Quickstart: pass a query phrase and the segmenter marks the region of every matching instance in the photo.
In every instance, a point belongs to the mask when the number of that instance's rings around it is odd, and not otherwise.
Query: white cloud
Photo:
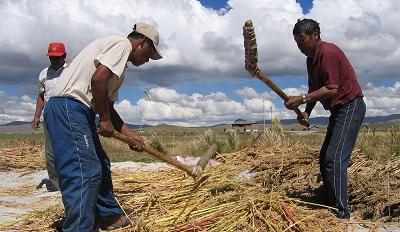
[[[392,29],[400,22],[400,18],[397,12],[400,10],[398,2],[394,0],[384,1],[370,1],[366,0],[358,1],[349,1],[341,0],[337,1],[321,0],[314,0],[312,9],[309,16],[317,19],[321,24],[321,28],[322,38],[335,43],[343,49],[355,67],[359,76],[364,83],[390,77],[397,78],[400,68],[397,64],[400,62],[400,32]]]
[[[188,96],[184,94],[179,94],[173,89],[169,89],[161,87],[160,88],[156,88],[148,90],[150,100],[154,101],[158,101],[173,102],[171,103],[182,101],[180,100],[184,99],[188,98]]]
[[[400,82],[396,82],[393,86],[385,87],[382,86],[376,87],[370,82],[363,91],[367,108],[367,115],[371,115],[375,116],[377,115],[381,116],[391,114],[396,114],[400,113]]]
[[[158,97],[155,99],[150,99],[143,97],[136,102],[132,102],[126,99],[116,103],[115,108],[121,116],[127,123],[136,124],[148,124],[152,125],[164,123],[169,124],[191,126],[204,126],[222,123],[230,123],[239,118],[243,118],[249,120],[262,120],[263,118],[270,119],[271,109],[274,117],[282,119],[295,118],[295,114],[283,107],[281,99],[276,99],[277,105],[272,101],[261,97],[265,94],[260,93],[249,87],[242,88],[235,91],[241,99],[240,101],[234,100],[222,92],[211,93],[206,95],[195,93],[188,95],[180,93],[173,89],[159,87],[148,90]],[[376,116],[400,113],[400,82],[396,82],[393,86],[385,87],[382,86],[376,87],[372,84],[368,84],[364,90],[365,101],[367,106],[367,116]],[[4,114],[5,123],[18,120],[23,121],[31,121],[34,115],[35,105],[36,101],[27,96],[17,97],[8,95],[4,92],[0,91],[0,114]],[[318,102],[312,113],[312,117],[329,116],[329,111],[324,110]],[[294,88],[287,90],[294,95],[305,92],[304,87],[296,89]],[[304,105],[299,108],[304,111]],[[271,95],[275,93],[267,93]]]
[[[257,113],[261,113],[267,111],[269,111],[271,107],[274,108],[275,108],[274,104],[271,101],[267,100],[263,100],[262,98],[253,98],[249,99],[244,99],[244,106],[252,112]]]
[[[299,88],[286,88],[282,90],[289,96],[297,96],[305,94],[308,92],[308,88],[306,86],[302,86]]]
[[[151,101],[140,99],[137,104],[137,110],[132,106],[126,108],[143,112],[142,124],[147,124],[168,123],[182,125],[211,125],[221,123],[229,123],[238,118],[245,118],[249,120],[263,120],[263,111],[267,120],[270,118],[270,112],[272,108],[273,116],[282,119],[295,118],[295,114],[285,108],[278,108],[272,101],[264,99],[264,108],[262,94],[249,87],[235,90],[235,93],[243,99],[239,102],[231,99],[221,92],[204,95],[197,93],[193,93],[190,97],[184,94],[180,94],[174,90],[165,88],[156,88],[149,90],[153,92],[164,93],[160,98],[161,101]],[[396,82],[393,86],[387,87],[374,87],[371,83],[364,89],[365,101],[368,109],[367,116],[373,116],[400,113],[400,82]],[[324,110],[319,102],[312,112],[312,117],[329,116],[329,111]],[[285,89],[289,95],[299,95],[307,92],[306,87]],[[134,113],[124,115],[130,123],[136,123]],[[122,103],[126,104],[127,100],[117,104],[117,110],[122,110]],[[173,99],[174,102],[165,101],[161,98],[163,95],[165,99]],[[182,96],[179,98],[174,98],[170,96]],[[278,98],[279,106],[282,107],[280,100]],[[300,107],[304,111],[304,105]],[[267,93],[271,95],[275,93]]]
[[[238,95],[242,96],[246,98],[254,98],[258,96],[257,92],[252,88],[248,87],[245,87],[241,89],[238,89],[234,92]]]
[[[154,24],[160,31],[160,46],[165,59],[150,62],[139,69],[133,69],[133,76],[140,75],[140,81],[169,87],[152,89],[153,102],[146,99],[139,99],[136,103],[127,100],[117,103],[117,107],[123,116],[133,122],[141,118],[147,123],[163,122],[184,123],[199,125],[230,121],[240,117],[247,117],[251,119],[260,119],[260,101],[264,98],[269,107],[273,107],[277,115],[282,118],[294,117],[293,113],[273,106],[274,102],[281,100],[272,92],[259,93],[250,88],[245,87],[235,92],[243,101],[234,100],[221,91],[205,95],[194,92],[189,94],[179,93],[170,87],[171,83],[188,83],[198,81],[231,80],[239,78],[249,78],[243,69],[244,65],[242,27],[246,19],[252,19],[256,29],[259,53],[259,66],[270,76],[284,78],[291,75],[306,77],[305,57],[298,51],[292,37],[292,28],[298,18],[312,17],[321,23],[322,38],[339,45],[355,67],[360,83],[366,86],[364,91],[368,108],[367,115],[381,115],[399,112],[399,81],[393,86],[374,87],[375,80],[397,79],[400,72],[400,31],[395,29],[400,22],[399,12],[400,6],[397,0],[374,1],[366,0],[313,0],[313,7],[308,15],[303,15],[300,5],[294,0],[228,0],[229,10],[217,11],[203,7],[197,0],[110,0],[106,1],[94,0],[81,1],[77,0],[64,1],[50,0],[0,0],[0,13],[2,17],[0,24],[0,83],[17,88],[31,89],[38,72],[49,63],[45,55],[48,43],[52,41],[63,41],[67,45],[68,57],[72,58],[90,41],[104,35],[115,34],[127,35],[135,22],[144,21]],[[30,121],[33,116],[34,100],[30,100],[23,96],[9,96],[0,90],[1,111],[6,111],[7,120],[23,120]],[[307,87],[294,88],[290,86],[284,89],[288,95],[298,95],[307,91]],[[318,104],[312,116],[328,115]]]
[[[173,0],[169,1],[159,0],[110,0],[105,2],[97,0],[85,1],[73,0],[65,2],[54,0],[16,0],[0,2],[0,11],[2,18],[0,25],[0,32],[3,36],[0,40],[0,48],[7,57],[0,58],[0,67],[4,70],[20,70],[20,64],[9,60],[19,61],[23,60],[38,68],[45,66],[47,61],[44,55],[48,43],[55,40],[65,42],[71,58],[90,41],[100,36],[111,34],[127,35],[136,21],[146,21],[152,23],[159,29],[161,36],[161,49],[165,58],[156,62],[151,62],[143,67],[144,71],[156,66],[162,71],[165,67],[184,66],[190,74],[184,81],[200,80],[201,72],[228,73],[236,73],[243,72],[243,50],[242,25],[249,17],[253,20],[256,30],[259,47],[260,66],[273,76],[296,75],[305,76],[305,58],[296,47],[291,34],[293,26],[298,18],[304,17],[300,5],[294,0],[250,0],[246,1],[236,0],[228,1],[230,9],[224,13],[203,7],[197,0]],[[353,63],[358,72],[362,82],[372,81],[377,78],[397,76],[400,70],[400,32],[393,30],[400,22],[398,1],[394,0],[387,0],[383,2],[351,0],[315,0],[311,11],[307,17],[313,17],[321,23],[322,37],[341,46]],[[226,74],[225,78],[233,78]]]
[[[257,98],[262,98],[265,100],[271,100],[276,99],[276,95],[268,92],[258,93],[252,88],[248,87],[242,87],[244,88],[235,90],[235,93],[238,95],[248,99]]]
[[[219,92],[212,93],[205,95],[198,93],[194,93],[190,96],[176,92],[175,90],[160,87],[147,90],[157,96],[152,99],[140,99],[135,106],[127,100],[115,104],[118,112],[122,112],[121,115],[128,123],[143,124],[153,124],[166,123],[171,124],[196,126],[211,125],[222,123],[229,123],[238,118],[247,118],[250,120],[258,120],[262,119],[262,98],[255,98],[251,99],[243,98],[242,102],[236,101],[228,97],[225,93]],[[265,109],[269,111],[270,106],[274,107],[272,102],[267,100],[265,103]],[[253,89],[245,87],[249,92],[253,92],[256,96],[262,96],[262,94],[258,93]],[[141,119],[136,115],[142,115]]]
[[[9,96],[4,92],[0,90],[0,105],[1,123],[8,123],[14,121],[32,121],[35,111],[36,101],[25,95],[19,98],[14,96]]]

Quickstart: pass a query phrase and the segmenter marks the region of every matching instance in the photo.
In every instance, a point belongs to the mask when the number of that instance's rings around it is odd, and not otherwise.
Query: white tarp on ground
[[[35,187],[40,183],[42,179],[47,178],[47,171],[40,171],[38,172],[21,173],[13,172],[0,172],[0,186],[1,190],[0,203],[0,223],[11,221],[17,219],[24,214],[31,211],[45,209],[50,206],[59,203],[61,204],[61,196],[59,192],[47,192],[46,188],[36,189]]]
[[[0,172],[0,223],[11,221],[17,219],[22,215],[34,210],[42,210],[56,204],[62,204],[61,196],[60,192],[47,192],[45,185],[40,189],[35,188],[44,178],[48,178],[47,171],[43,170],[44,171],[19,173],[17,172]],[[128,162],[117,162],[111,164],[111,169],[126,169],[141,172],[172,168],[172,166],[160,162],[152,163]],[[190,165],[194,165],[198,162],[199,158],[188,157],[184,158],[177,156],[177,160]],[[211,161],[209,165],[215,165],[216,161]],[[30,194],[24,196],[23,192],[30,193]]]

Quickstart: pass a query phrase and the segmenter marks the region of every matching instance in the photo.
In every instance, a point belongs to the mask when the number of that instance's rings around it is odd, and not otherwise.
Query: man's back
[[[110,89],[114,89],[119,87],[126,65],[127,60],[132,48],[129,40],[125,37],[113,35],[101,38],[94,41],[87,46],[77,55],[60,76],[57,82],[57,86],[49,92],[49,96],[69,96],[78,100],[88,106],[92,106],[91,78],[97,67],[100,63],[106,66],[114,73],[113,78],[119,80],[114,82],[114,86]]]

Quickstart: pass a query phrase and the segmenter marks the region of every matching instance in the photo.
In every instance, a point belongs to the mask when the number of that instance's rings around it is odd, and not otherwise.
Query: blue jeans
[[[351,102],[331,111],[327,133],[322,147],[320,153],[320,170],[323,183],[323,188],[328,205],[332,206],[338,209],[336,213],[337,217],[342,218],[350,218],[350,214],[348,210],[348,193],[347,172],[350,156],[355,145],[358,133],[363,121],[366,111],[366,107],[362,97],[358,97]]]
[[[46,106],[44,112],[44,120],[51,138],[54,155],[55,167],[59,180],[66,218],[63,227],[63,231],[92,231],[94,227],[95,217],[105,218],[116,217],[122,214],[122,210],[115,198],[111,179],[110,162],[106,154],[101,145],[96,129],[94,111],[82,103],[74,99],[66,97],[51,97]]]

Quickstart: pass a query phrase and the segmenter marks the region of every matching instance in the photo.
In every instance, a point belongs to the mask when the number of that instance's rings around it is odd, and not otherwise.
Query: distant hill
[[[144,128],[142,129],[152,127],[151,125],[146,125],[148,124],[142,125],[128,124],[128,127],[132,129],[137,129]]]
[[[365,117],[364,121],[364,125],[366,123],[372,124],[379,123],[384,123],[388,122],[399,121],[400,123],[400,114],[391,114],[393,115],[383,116]],[[311,124],[327,125],[329,121],[329,117],[311,117],[310,120],[313,123]],[[281,124],[286,125],[297,124],[297,120],[295,119],[282,119],[284,120],[280,120]],[[270,119],[265,121],[266,125],[271,123]],[[259,120],[261,121],[257,121],[258,124],[263,124],[263,120]]]
[[[393,115],[383,116],[367,117],[364,119],[364,123],[381,123],[386,122],[399,121],[400,123],[400,114],[391,114]]]
[[[2,125],[5,126],[17,126],[22,125],[31,124],[31,122],[21,121],[15,121]]]
[[[15,126],[26,125],[31,124],[31,122],[21,121],[15,121],[2,125],[0,125],[1,126]],[[128,124],[129,128],[136,129],[142,127],[142,128],[151,127],[151,125],[140,125]],[[98,119],[96,119],[96,123],[98,123]]]
[[[34,133],[30,125],[30,122],[18,121],[13,121],[15,122],[8,123],[4,125],[0,125],[0,133]],[[400,114],[391,114],[393,115],[384,116],[366,117],[364,120],[364,124],[373,124],[386,125],[386,123],[389,127],[392,123],[400,123]],[[134,129],[138,129],[143,128],[141,129],[150,128],[156,130],[176,130],[182,127],[166,124],[162,124],[154,126],[150,125],[144,125],[128,124],[129,128]],[[327,117],[312,117],[310,120],[312,125],[327,125],[329,118]],[[281,120],[281,124],[286,125],[296,125],[298,124],[296,119],[285,119]],[[212,129],[225,128],[226,126],[230,126],[231,122],[226,124],[219,124],[207,127],[192,127],[195,128],[214,128]],[[267,124],[271,124],[271,120],[266,120],[265,123]],[[263,120],[257,121],[257,123],[263,125]]]

